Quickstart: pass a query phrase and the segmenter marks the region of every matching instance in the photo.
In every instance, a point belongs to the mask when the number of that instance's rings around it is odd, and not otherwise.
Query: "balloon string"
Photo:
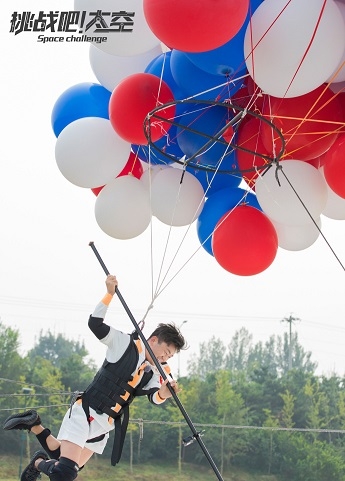
[[[197,249],[190,256],[167,283],[164,287],[163,286],[157,295],[157,297],[161,294],[179,274],[194,257],[208,240],[212,237],[213,234],[223,223],[233,211],[239,205],[243,202],[248,193],[249,192],[246,192],[236,205],[230,210],[221,222],[219,222],[215,228]]]
[[[157,282],[155,294],[156,298],[160,294],[162,286],[167,277],[178,254],[187,235],[192,224],[190,223],[170,263],[160,284],[159,283],[160,275]],[[181,175],[181,179],[180,181],[178,193],[176,197],[172,219],[171,223],[169,227],[169,231],[164,252],[163,261],[162,259],[160,274],[161,275],[166,256],[173,225],[173,220],[176,209],[180,195],[183,179],[185,173],[185,169],[187,164],[185,162],[183,171]],[[196,209],[195,215],[202,203],[205,198],[205,192],[203,198],[200,202],[199,205]]]
[[[222,83],[203,91],[197,93],[182,100],[192,100],[200,96],[211,92],[220,88],[221,87],[225,87],[229,85],[229,83],[234,83],[242,79],[244,79],[248,77],[248,74],[246,74],[239,77],[234,78],[236,79],[227,80],[226,82]]]
[[[251,16],[249,22],[248,28],[249,27],[250,42],[251,48],[246,58],[245,59],[246,64],[248,60],[251,56],[252,71],[253,71],[252,77],[254,82],[256,83],[255,80],[255,72],[254,57],[253,52],[254,54],[255,49],[261,42],[268,33],[270,30],[278,20],[280,16],[284,13],[284,11],[292,1],[293,0],[288,0],[288,1],[274,20],[271,24],[266,30],[254,46],[253,37],[252,20]]]
[[[151,279],[151,303],[153,302],[154,292],[154,288],[153,284],[154,274],[153,253],[153,233],[152,220],[151,220],[150,225],[150,257]],[[149,178],[149,200],[151,212],[151,218],[152,219],[153,214],[152,209],[152,180],[150,170],[148,174]],[[151,164],[151,158],[150,151],[151,153],[151,148],[149,148],[149,169],[152,169]]]
[[[308,45],[304,53],[296,70],[285,92],[284,97],[285,97],[288,92],[300,69],[312,45],[318,29],[319,23],[320,25],[321,20],[326,4],[327,0],[324,0],[323,3],[317,22],[310,40]]]
[[[157,281],[157,287],[155,293],[156,298],[167,286],[176,276],[177,272],[164,288],[162,287],[174,263],[191,228],[192,224],[191,222],[186,230],[174,255],[160,284]],[[181,180],[179,190],[177,195],[174,209],[174,214],[177,205],[180,194],[181,185],[185,171],[186,163],[185,163],[183,172],[181,176]],[[214,171],[213,179],[221,165],[221,163],[227,153],[228,148],[229,150],[229,145],[228,145],[215,172]],[[206,197],[209,186],[204,193],[204,195],[196,209],[195,216]],[[188,259],[184,265],[184,267],[198,251],[199,249]],[[164,253],[164,261],[168,245],[168,238],[167,241]],[[171,223],[169,231],[169,240],[171,235],[172,225]],[[164,264],[162,262],[161,271]],[[204,242],[205,242],[209,239],[207,238]],[[238,202],[241,203],[242,199]],[[204,243],[200,245],[202,247]],[[178,272],[180,272],[181,268]],[[212,236],[212,234],[209,235]]]
[[[303,118],[295,117],[292,116],[274,115],[270,117],[271,122],[273,122],[273,119],[298,120],[300,121],[298,125],[293,127],[289,130],[284,131],[284,135],[290,135],[286,142],[288,144],[293,139],[295,135],[298,135],[300,129],[305,122],[311,122],[323,124],[331,124],[339,127],[334,130],[326,132],[321,132],[324,134],[321,138],[319,137],[309,144],[311,144],[323,138],[336,133],[342,130],[344,126],[344,123],[339,121],[330,121],[319,119],[313,119],[313,116],[317,115],[320,111],[328,105],[335,97],[335,95],[331,97],[326,101],[321,103],[322,96],[328,91],[328,85],[325,85],[324,89],[320,93],[318,97],[311,106],[308,111]],[[294,149],[294,153],[303,148],[305,146],[302,146],[295,150]],[[311,132],[307,135],[314,135],[318,133],[317,132]],[[276,110],[279,112],[280,104],[278,103]],[[276,143],[272,142],[273,146]],[[290,151],[289,155],[293,153]],[[304,132],[303,135],[306,135]]]
[[[151,308],[152,310],[153,306],[153,302],[151,302],[151,303],[147,308],[146,312],[141,320],[138,324],[139,328],[142,330],[144,329],[145,325],[145,321],[148,314]]]

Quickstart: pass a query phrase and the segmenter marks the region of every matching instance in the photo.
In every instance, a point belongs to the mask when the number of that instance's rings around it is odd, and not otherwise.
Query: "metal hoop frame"
[[[274,163],[278,163],[282,156],[285,150],[285,140],[280,130],[270,121],[261,115],[255,112],[239,106],[229,101],[221,102],[206,100],[184,99],[186,100],[176,100],[157,107],[150,112],[146,117],[144,121],[144,132],[149,145],[161,154],[167,158],[170,162],[174,162],[200,170],[215,172],[222,174],[236,174],[264,170]],[[232,119],[213,136],[180,124],[175,120],[171,120],[164,118],[159,115],[160,111],[175,105],[181,105],[183,104],[196,104],[212,106],[219,106],[234,110],[238,112]],[[230,126],[234,126],[242,121],[246,115],[259,119],[270,126],[280,139],[281,143],[280,151],[274,157],[260,153],[247,149],[232,142],[227,142],[221,136]],[[204,137],[207,139],[205,144],[189,158],[183,160],[175,156],[165,152],[155,144],[151,137],[151,123],[154,121],[162,121]],[[227,146],[230,150],[225,156],[237,149],[263,158],[267,162],[262,166],[254,166],[251,168],[242,170],[238,169],[230,170],[224,170],[212,165],[203,165],[194,161],[198,156],[215,142],[221,143]]]

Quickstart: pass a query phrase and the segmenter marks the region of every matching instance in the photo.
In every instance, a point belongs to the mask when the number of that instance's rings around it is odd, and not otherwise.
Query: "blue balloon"
[[[175,116],[175,120],[179,125],[177,128],[177,141],[181,149],[188,159],[197,154],[191,161],[202,165],[214,167],[219,165],[220,160],[229,157],[234,157],[235,153],[233,149],[229,147],[226,141],[211,140],[226,124],[229,120],[229,116],[230,112],[228,108],[217,105],[187,103],[178,105]],[[226,168],[221,170],[236,170]],[[228,161],[230,165],[232,161]]]
[[[197,178],[204,188],[205,194],[208,197],[212,195],[219,190],[227,188],[235,188],[239,186],[242,180],[242,175],[240,172],[237,174],[233,174],[216,172],[208,170],[199,170],[201,169],[187,167],[187,171],[191,173]],[[227,167],[227,161],[225,165],[221,165],[220,169],[223,170]],[[236,170],[234,169],[228,169],[231,170]]]
[[[66,126],[76,120],[86,117],[97,117],[109,119],[109,113],[108,109],[111,92],[99,84],[91,83],[82,83],[71,87],[61,94],[54,105],[51,116],[51,122],[54,133],[57,137]]]
[[[132,151],[139,156],[140,160],[144,162],[149,163],[153,165],[157,165],[161,164],[165,165],[169,165],[171,162],[168,157],[161,155],[160,152],[153,148],[150,149],[147,145],[142,145],[132,144],[131,147]]]
[[[243,48],[245,35],[251,16],[263,1],[264,0],[250,0],[250,5],[246,19],[243,25],[237,34],[229,41],[225,44],[215,49],[206,52],[190,53],[186,52],[186,55],[191,62],[200,69],[210,74],[223,75],[228,75],[232,78],[240,77],[246,74],[247,72],[244,56],[244,50]]]
[[[215,228],[220,219],[229,211],[234,208],[239,204],[245,204],[256,208],[262,210],[257,200],[256,195],[240,188],[226,188],[218,191],[209,197],[207,199],[197,222],[197,235],[202,246],[209,254],[213,255],[212,246],[212,236]]]
[[[176,135],[176,128],[173,124],[167,133],[167,134],[162,137],[158,140],[153,143],[150,147],[146,145],[132,145],[132,150],[139,155],[140,159],[148,163],[155,164],[168,164],[173,163],[175,159],[179,160],[185,155],[181,150],[177,142]],[[164,153],[169,154],[164,156]],[[165,153],[159,152],[161,151]]]
[[[171,90],[173,94],[175,99],[184,99],[185,95],[176,83],[172,75],[170,66],[171,52],[171,51],[163,53],[151,61],[147,66],[144,73],[150,73],[160,78],[168,85]]]
[[[172,50],[170,60],[170,67],[173,78],[180,89],[185,93],[185,97],[194,97],[198,100],[214,100],[221,101],[230,98],[242,85],[242,80],[238,81],[232,81],[225,75],[215,75],[204,71],[199,68],[188,58],[186,53],[176,50]]]

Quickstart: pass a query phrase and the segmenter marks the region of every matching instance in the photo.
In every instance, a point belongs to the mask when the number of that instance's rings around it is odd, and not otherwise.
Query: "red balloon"
[[[186,52],[203,52],[217,48],[231,40],[241,28],[246,18],[249,7],[249,0],[199,0],[195,2],[188,0],[143,0],[144,15],[151,30],[162,42],[170,48]]]
[[[324,176],[329,187],[340,197],[345,198],[345,134],[341,134],[337,139],[330,149],[326,153],[324,156]]]
[[[325,154],[322,155],[317,157],[313,159],[307,160],[305,162],[313,166],[318,169],[323,166],[324,162],[324,156]]]
[[[213,234],[212,241],[212,248],[214,256],[218,263],[226,270],[236,275],[247,276],[258,274],[268,268],[275,259],[278,248],[278,239],[277,234],[273,225],[266,215],[259,210],[253,207],[245,205],[241,205],[223,216],[218,223]]]
[[[94,193],[97,197],[98,195],[102,189],[103,189],[104,185],[99,187],[93,188],[91,189],[93,193]]]
[[[344,116],[345,119],[345,92],[341,91],[336,94],[339,101],[341,105]]]
[[[243,108],[247,108],[251,111],[258,113],[262,111],[263,97],[262,90],[258,87],[250,76],[243,80],[243,84],[240,89],[235,92],[231,97],[231,103],[235,105],[239,106]],[[247,116],[241,121],[246,120],[247,117],[249,120],[252,116]]]
[[[152,74],[146,73],[136,73],[127,77],[116,86],[111,95],[109,105],[109,115],[111,124],[118,135],[129,142],[134,144],[145,145],[148,143],[144,130],[144,121],[147,115],[155,108],[159,106],[174,101],[173,94],[168,85],[158,77]],[[150,123],[150,136],[153,142],[159,139],[171,128],[171,123],[158,119]],[[159,116],[163,118],[173,120],[175,113],[175,104],[159,111]]]
[[[259,173],[263,171],[263,169],[248,171],[247,170],[255,167],[259,168],[265,166],[269,162],[264,158],[259,155],[262,154],[268,156],[268,154],[263,144],[260,134],[261,127],[263,123],[260,119],[251,116],[250,120],[240,124],[238,131],[237,144],[240,148],[237,149],[237,159],[239,170],[241,170],[243,178],[252,189],[255,189],[255,181]],[[255,153],[250,153],[240,149],[243,148]]]
[[[323,85],[302,96],[290,98],[278,98],[265,95],[265,100],[263,108],[263,114],[267,119],[272,121],[282,133],[286,142],[286,148],[284,154],[285,159],[311,160],[325,153],[335,141],[340,130],[344,117],[340,101],[330,89]],[[281,139],[269,125],[263,125],[262,132],[263,142],[268,152],[272,153],[281,151]]]
[[[222,136],[227,143],[232,142],[234,135],[234,130],[232,125],[229,125],[227,129],[223,132]]]
[[[133,152],[131,152],[129,156],[128,160],[125,166],[122,171],[118,174],[117,178],[126,175],[132,175],[138,179],[142,176],[143,172],[143,166],[138,156]],[[91,189],[93,193],[97,196],[104,186],[100,186],[100,187],[93,188]]]

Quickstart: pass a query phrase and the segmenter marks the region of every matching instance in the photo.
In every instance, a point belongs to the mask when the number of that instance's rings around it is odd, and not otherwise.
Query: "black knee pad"
[[[53,467],[58,461],[55,459],[51,459],[49,460],[42,460],[38,465],[38,470],[49,476],[51,471]]]
[[[58,462],[55,460],[43,461],[38,465],[38,469],[44,473],[44,474],[48,475],[51,481],[73,481],[78,475],[79,468],[77,464],[73,461],[65,457],[61,457]]]
[[[43,448],[48,454],[51,459],[59,459],[60,455],[60,447],[55,450],[50,450],[48,446],[46,441],[47,437],[51,434],[51,431],[47,428],[46,428],[39,434],[35,436]]]

